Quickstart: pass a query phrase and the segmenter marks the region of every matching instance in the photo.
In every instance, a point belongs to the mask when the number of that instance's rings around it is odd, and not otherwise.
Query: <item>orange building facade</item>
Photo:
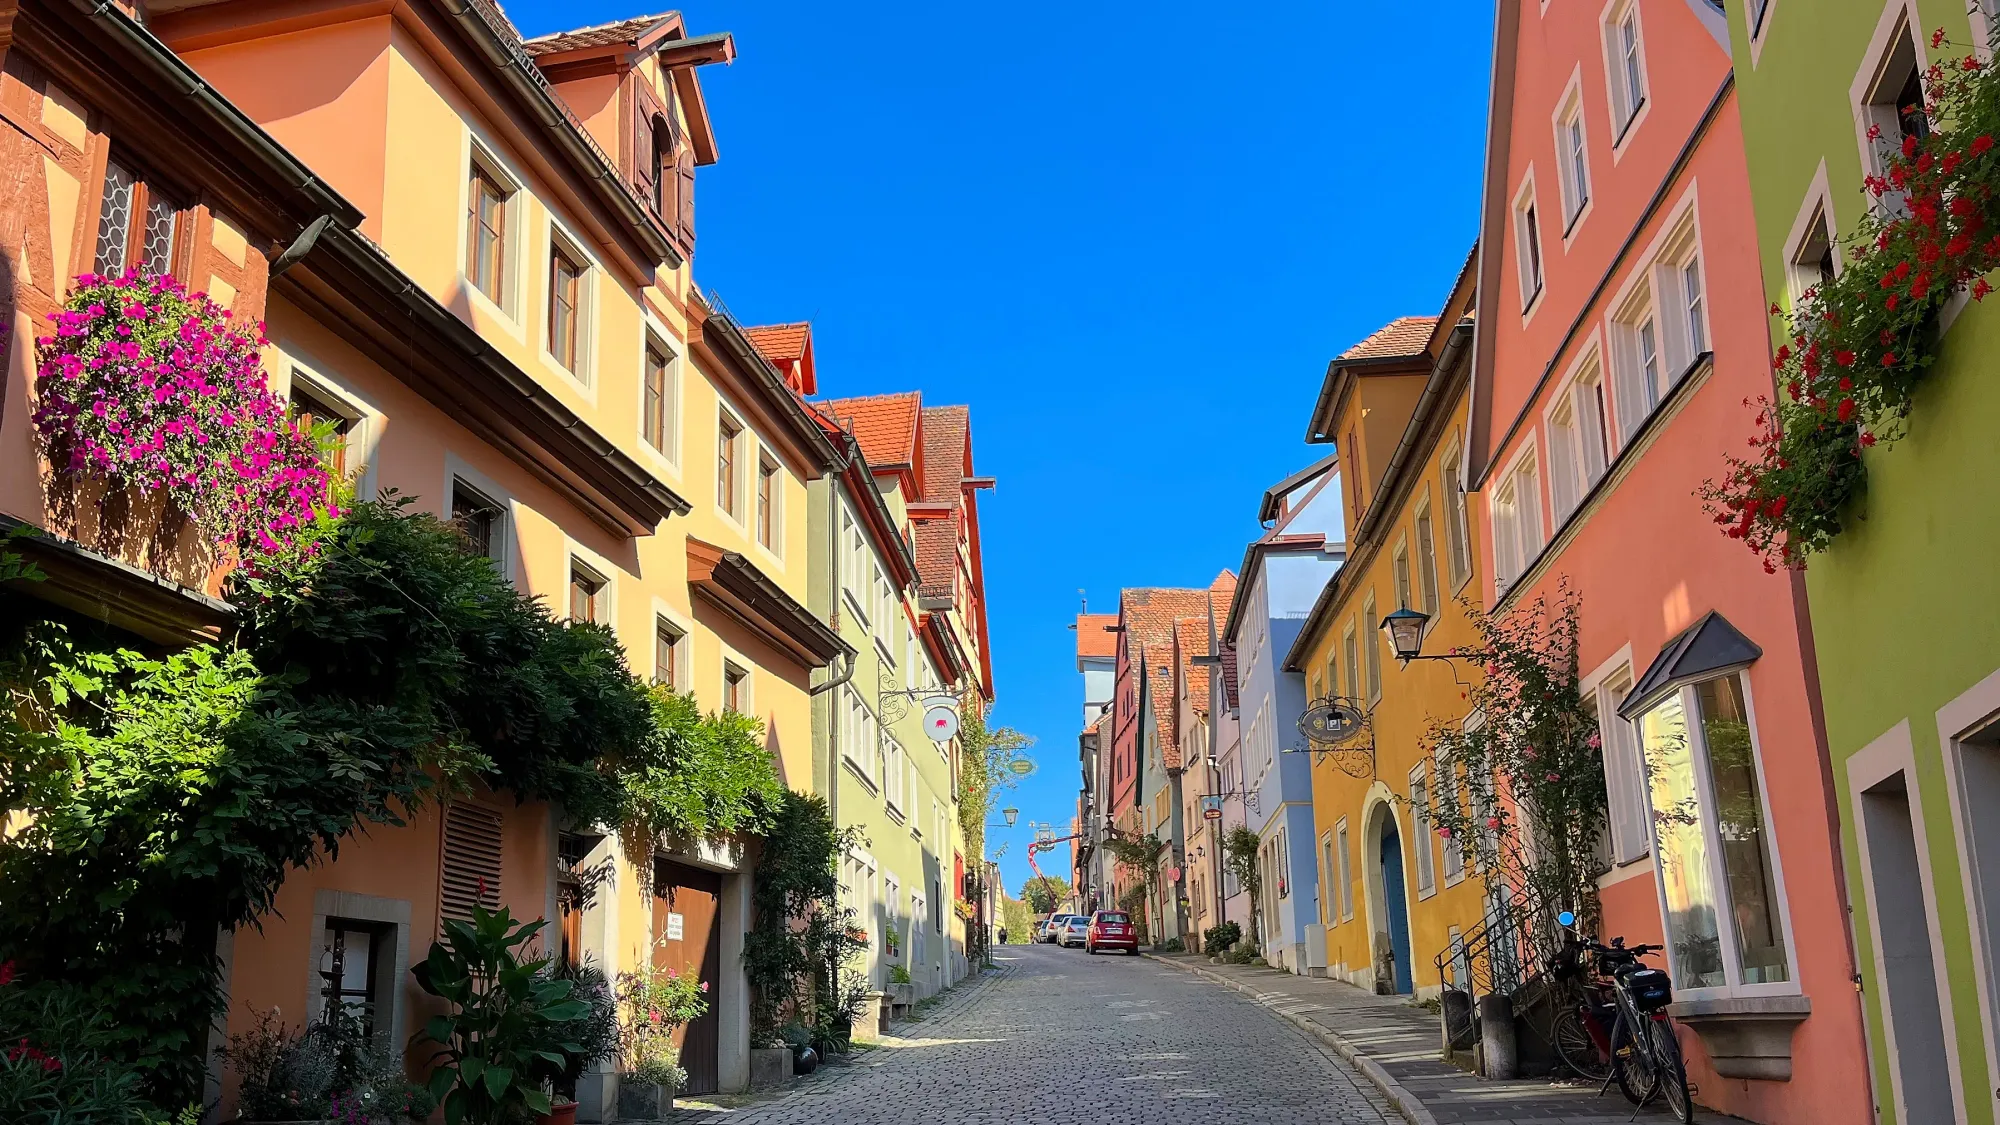
[[[1851,948],[1802,583],[1770,572],[1718,531],[1695,492],[1752,424],[1751,398],[1772,393],[1764,300],[1726,29],[1710,5],[1672,0],[1616,0],[1604,5],[1500,5],[1478,281],[1480,296],[1468,462],[1485,600],[1501,616],[1572,589],[1581,601],[1580,677],[1601,725],[1610,821],[1601,889],[1604,936],[1667,944],[1684,1052],[1702,1104],[1755,1121],[1867,1122],[1871,1106]]]
[[[391,488],[460,525],[511,581],[569,616],[611,626],[640,674],[764,721],[768,749],[791,788],[813,790],[811,693],[853,650],[808,611],[807,490],[839,457],[803,403],[797,365],[781,370],[692,283],[694,169],[717,159],[696,70],[734,57],[728,35],[691,37],[677,14],[527,40],[487,3],[282,4],[164,0],[132,10],[57,0],[0,1],[0,103],[7,115],[0,191],[6,337],[0,404],[0,518],[58,532],[38,594],[153,646],[227,637],[232,622],[218,573],[167,572],[58,521],[32,429],[35,336],[80,273],[164,271],[267,330],[271,388],[342,433],[336,460],[365,497]],[[570,821],[560,808],[480,791],[348,839],[336,860],[293,874],[259,929],[218,935],[231,1008],[216,1044],[272,1009],[294,1027],[316,1018],[332,984],[373,1003],[380,1044],[401,1051],[429,1012],[405,969],[423,956],[441,921],[481,902],[552,922],[547,951],[620,971],[653,963],[693,971],[712,984],[712,1013],[684,1032],[691,1091],[743,1089],[748,1079],[748,996],[740,961],[756,842],[648,840]],[[580,1090],[586,1121],[609,1114],[616,1084],[604,1073]],[[568,871],[605,866],[613,878],[581,902],[562,893]]]

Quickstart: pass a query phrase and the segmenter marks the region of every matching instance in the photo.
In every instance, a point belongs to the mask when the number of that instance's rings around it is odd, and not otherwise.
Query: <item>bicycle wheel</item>
[[[1584,1079],[1601,1084],[1610,1074],[1610,1061],[1594,1036],[1592,1029],[1578,1010],[1570,1009],[1560,1013],[1553,1024],[1551,1038],[1559,1057],[1569,1069]]]
[[[1685,1125],[1692,1125],[1694,1107],[1685,1072],[1684,1063],[1673,1026],[1667,1018],[1655,1018],[1649,1022],[1656,1073],[1668,1106],[1677,1119]]]
[[[1657,1090],[1657,1078],[1652,1062],[1649,1046],[1632,1038],[1628,1023],[1621,1017],[1614,1028],[1611,1040],[1611,1068],[1619,1089],[1628,1102],[1636,1106],[1646,1104]]]

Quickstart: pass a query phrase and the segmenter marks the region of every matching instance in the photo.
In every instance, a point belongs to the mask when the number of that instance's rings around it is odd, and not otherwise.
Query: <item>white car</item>
[[[1064,948],[1086,948],[1089,932],[1089,919],[1081,915],[1069,915],[1055,939]]]
[[[1074,916],[1066,913],[1054,913],[1049,916],[1037,931],[1037,941],[1044,943],[1057,943],[1060,939],[1061,928]]]

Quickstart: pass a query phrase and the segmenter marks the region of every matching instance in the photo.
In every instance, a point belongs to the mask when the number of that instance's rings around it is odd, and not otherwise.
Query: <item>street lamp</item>
[[[1015,825],[1019,815],[1019,808],[1009,807],[1002,810],[1002,814],[1007,827],[1011,828]]]
[[[1404,606],[1389,614],[1382,620],[1380,628],[1389,641],[1393,652],[1400,661],[1406,662],[1419,658],[1426,625],[1430,619],[1429,615]]]

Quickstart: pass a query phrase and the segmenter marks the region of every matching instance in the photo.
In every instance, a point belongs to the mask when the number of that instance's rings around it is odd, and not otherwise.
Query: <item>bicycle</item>
[[[1601,1080],[1600,1095],[1615,1081],[1626,1099],[1639,1108],[1662,1096],[1675,1117],[1685,1125],[1694,1125],[1693,1098],[1675,1028],[1665,1009],[1672,1000],[1671,980],[1666,971],[1641,965],[1639,959],[1665,950],[1663,946],[1642,944],[1628,947],[1618,937],[1608,946],[1586,938],[1577,943],[1581,950],[1594,955],[1598,981],[1591,985],[1601,997],[1607,991],[1613,1008],[1604,1057],[1608,1073]],[[1579,1011],[1577,1015],[1594,1046],[1597,1038],[1591,1025],[1599,1016],[1594,1010],[1589,1020]],[[1574,917],[1566,912],[1559,919],[1565,927],[1573,924]],[[1562,1051],[1562,1028],[1559,1020],[1557,1048]],[[1565,1053],[1565,1062],[1577,1067]]]

